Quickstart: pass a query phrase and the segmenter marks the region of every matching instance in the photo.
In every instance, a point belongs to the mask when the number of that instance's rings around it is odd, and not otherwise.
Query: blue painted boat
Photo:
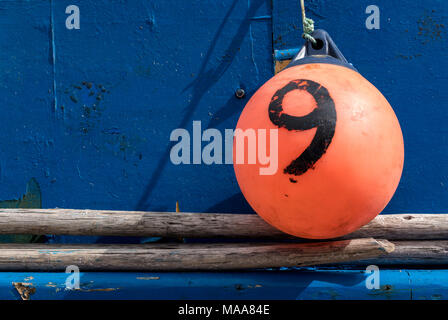
[[[379,289],[367,289],[365,285],[366,273],[361,270],[346,270],[303,269],[290,271],[271,271],[196,273],[81,273],[81,290],[68,290],[65,283],[67,275],[63,273],[2,273],[0,281],[0,299],[20,299],[20,294],[11,286],[12,282],[32,283],[36,290],[31,299],[153,299],[168,299],[195,300],[199,299],[270,300],[375,300],[436,300],[447,299],[448,278],[448,270],[382,270],[381,275],[381,285]],[[434,279],[439,279],[436,284]]]
[[[193,121],[201,121],[202,128],[233,129],[241,111],[250,96],[273,75],[276,64],[291,57],[303,43],[298,1],[286,0],[191,0],[147,1],[143,0],[109,1],[28,0],[22,1],[0,0],[0,191],[1,207],[79,208],[125,210],[173,211],[178,200],[182,211],[244,213],[253,212],[240,193],[231,165],[175,165],[170,161],[171,133],[179,127],[192,132]],[[400,121],[405,139],[406,161],[402,179],[396,194],[383,214],[402,212],[444,213],[448,207],[448,177],[447,78],[448,60],[446,56],[448,3],[444,1],[409,2],[400,6],[385,0],[375,1],[381,12],[381,29],[366,29],[366,1],[307,1],[308,15],[315,20],[317,27],[328,30],[349,61],[388,98]],[[366,290],[364,269],[329,270],[325,269],[290,270],[219,273],[81,273],[81,291],[65,290],[66,273],[0,273],[0,299],[20,299],[11,282],[32,283],[37,290],[32,299],[196,299],[200,298],[239,299],[447,299],[448,270],[407,270],[405,265],[402,270],[381,270],[382,288]],[[38,239],[21,238],[14,241],[44,241],[54,243],[77,243],[144,242],[152,239],[131,238],[48,236]],[[76,4],[80,11],[80,28],[68,29],[66,8]],[[235,96],[237,89],[243,89],[246,95],[240,99]]]

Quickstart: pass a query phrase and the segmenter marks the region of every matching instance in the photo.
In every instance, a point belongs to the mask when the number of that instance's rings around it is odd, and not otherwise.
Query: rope
[[[309,40],[310,41],[314,44],[316,44],[316,40],[310,35],[314,32],[314,21],[311,19],[306,17],[304,0],[300,0],[301,4],[301,8],[303,24],[303,30],[304,32],[302,36],[305,40]]]

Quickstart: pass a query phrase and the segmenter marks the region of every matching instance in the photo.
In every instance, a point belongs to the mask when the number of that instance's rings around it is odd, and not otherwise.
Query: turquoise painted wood
[[[182,211],[201,212],[253,212],[240,193],[231,165],[174,165],[169,161],[170,133],[177,128],[185,128],[191,132],[193,120],[201,121],[203,128],[233,129],[246,100],[274,73],[274,50],[296,51],[301,45],[298,0],[192,0],[187,2],[180,0],[91,0],[0,0],[0,205],[15,203],[26,191],[26,184],[34,178],[39,187],[42,207],[173,211],[178,200]],[[368,31],[365,26],[367,1],[336,1],[306,0],[309,15],[319,27],[328,31],[344,54],[364,76],[380,89],[393,106],[402,126],[406,151],[403,178],[395,196],[384,212],[414,212],[441,213],[447,211],[448,156],[447,59],[446,51],[448,3],[442,0],[414,1],[375,1],[381,12],[381,29]],[[328,271],[201,274],[161,274],[160,280],[145,280],[135,273],[83,273],[84,288],[121,288],[116,290],[69,292],[63,291],[64,274],[35,273],[33,283],[38,287],[35,298],[160,298],[169,296],[181,298],[286,298],[290,299],[349,298],[375,299],[446,298],[446,270],[384,270],[384,278],[394,289],[375,293],[364,291],[361,273],[354,271]],[[79,237],[47,236],[47,242],[141,242],[138,238]],[[1,273],[0,278],[0,298],[17,298],[10,284],[30,275],[19,273]],[[73,4],[79,6],[81,14],[81,30],[68,30],[65,25],[66,7]],[[235,97],[237,88],[245,89],[246,95],[242,100]]]
[[[65,284],[67,274],[61,273],[1,273],[0,278],[0,299],[21,299],[11,282],[22,282],[37,289],[30,299],[183,299],[223,299],[312,300],[316,299],[325,300],[439,300],[448,298],[448,270],[380,270],[380,289],[367,289],[365,284],[367,275],[363,270],[310,270],[295,271],[270,271],[207,273],[81,273],[80,290],[67,290]],[[434,285],[428,286],[429,281]]]

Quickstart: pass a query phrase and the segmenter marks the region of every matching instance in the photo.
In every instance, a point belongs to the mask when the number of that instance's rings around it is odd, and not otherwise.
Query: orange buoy
[[[251,206],[265,221],[288,234],[311,239],[324,239],[342,236],[352,232],[369,222],[385,208],[396,190],[402,173],[404,158],[403,138],[399,123],[392,108],[382,94],[347,62],[326,32],[317,29],[312,36],[319,41],[320,48],[308,42],[290,65],[263,85],[248,102],[239,119],[234,142],[234,169],[240,189]],[[267,148],[278,152],[278,168],[274,174],[260,174],[260,168],[267,166],[261,162],[251,163],[235,161],[237,155],[236,142],[238,131],[246,133],[248,129],[257,132],[273,132],[277,128],[278,142],[277,149]],[[268,144],[273,142],[268,139],[262,139]]]

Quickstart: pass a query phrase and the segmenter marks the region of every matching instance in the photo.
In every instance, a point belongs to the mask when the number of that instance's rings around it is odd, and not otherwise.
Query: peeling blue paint
[[[258,299],[275,300],[279,299],[306,300],[314,299],[329,300],[386,300],[390,299],[403,300],[436,300],[445,299],[448,288],[448,270],[421,271],[417,270],[381,270],[381,289],[367,289],[365,284],[366,276],[363,270],[317,270],[277,271],[263,271],[204,273],[185,272],[181,273],[130,273],[102,272],[80,273],[80,290],[67,290],[65,282],[69,274],[61,273],[13,273],[5,272],[0,274],[0,299],[20,299],[12,285],[12,282],[24,282],[36,288],[36,292],[30,297],[34,300],[45,299],[191,299],[248,299]],[[438,279],[437,285],[428,288],[427,281],[431,279]]]
[[[274,59],[280,61],[285,60],[289,60],[291,59],[298,54],[301,48],[289,48],[291,49],[275,50],[274,51]]]
[[[41,192],[40,187],[36,179],[32,178],[28,182],[26,186],[26,190],[25,194],[17,199],[11,200],[0,200],[0,208],[10,209],[21,208],[42,208],[42,203]],[[42,242],[46,239],[42,236],[36,235],[0,235],[0,243],[23,243],[38,242]]]

